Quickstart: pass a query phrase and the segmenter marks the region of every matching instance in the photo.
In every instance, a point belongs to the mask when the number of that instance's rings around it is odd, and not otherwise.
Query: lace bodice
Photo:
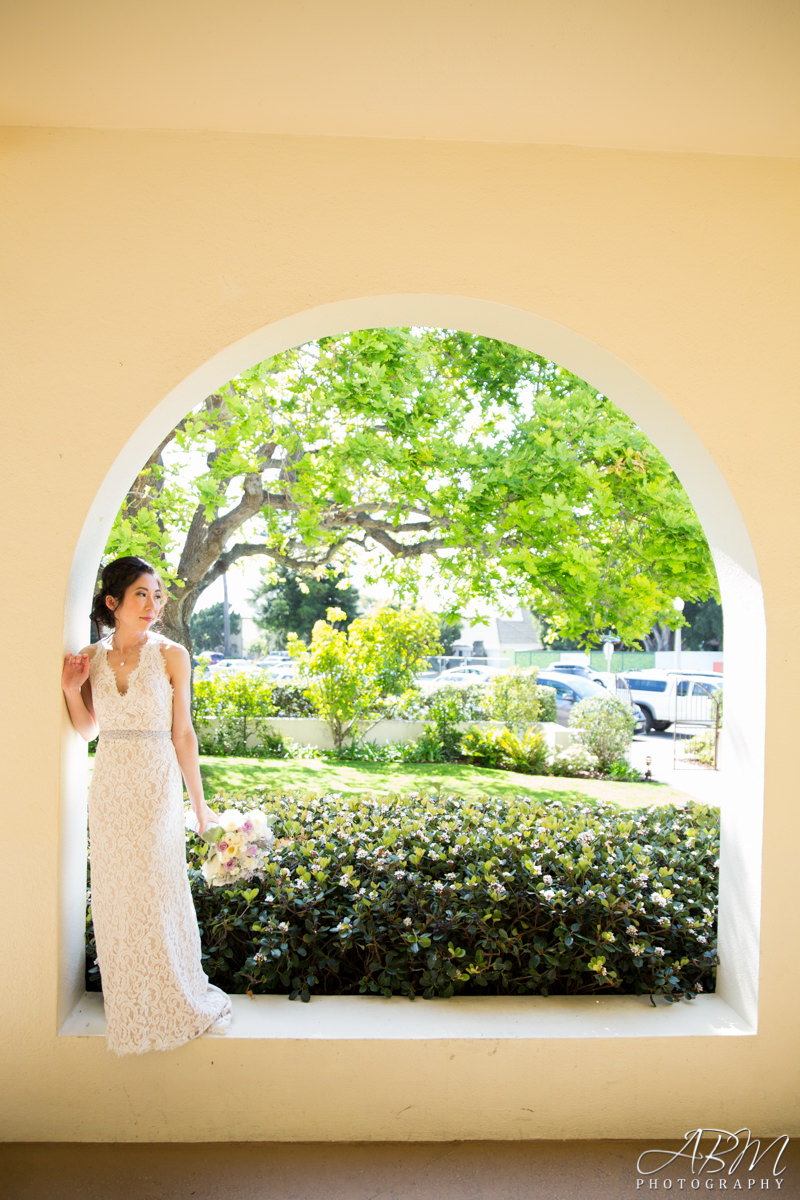
[[[115,675],[107,657],[110,639],[104,639],[98,643],[92,659],[90,671],[93,704],[100,729],[129,730],[172,730],[173,689],[166,671],[162,648],[167,640],[150,631],[140,651],[139,663],[128,676],[128,690],[124,694],[119,692]]]

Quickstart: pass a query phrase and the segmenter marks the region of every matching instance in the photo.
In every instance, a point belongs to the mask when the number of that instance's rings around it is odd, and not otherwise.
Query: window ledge
[[[233,996],[233,1021],[225,1039],[337,1041],[440,1040],[538,1040],[543,1039],[747,1036],[757,1031],[718,995],[707,995],[688,1002],[652,1005],[648,996],[570,997],[464,997],[412,1001],[399,997],[346,996],[314,997],[309,1003],[289,1002],[286,996]],[[60,1037],[103,1037],[106,1031],[102,995],[86,992],[62,1025]]]

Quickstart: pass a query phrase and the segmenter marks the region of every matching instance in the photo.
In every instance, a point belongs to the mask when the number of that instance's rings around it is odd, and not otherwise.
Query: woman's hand
[[[198,831],[201,838],[207,829],[218,823],[215,813],[209,807],[204,800],[199,807],[192,806],[198,823]]]
[[[95,717],[89,679],[90,667],[90,655],[87,648],[77,655],[66,655],[62,671],[62,688],[73,727],[87,742],[97,737],[98,725]]]
[[[89,677],[89,654],[79,654],[77,655],[67,655],[64,660],[62,675],[62,689],[66,695],[79,693],[83,685]]]

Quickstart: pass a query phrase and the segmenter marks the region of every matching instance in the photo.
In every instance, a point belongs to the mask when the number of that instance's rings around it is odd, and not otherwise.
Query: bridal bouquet
[[[202,873],[209,886],[216,887],[261,875],[274,839],[267,816],[263,812],[256,810],[241,812],[230,809],[221,814],[217,823],[208,827],[203,835],[203,839],[208,845],[207,857],[201,868]],[[196,818],[191,814],[186,823],[197,831]]]

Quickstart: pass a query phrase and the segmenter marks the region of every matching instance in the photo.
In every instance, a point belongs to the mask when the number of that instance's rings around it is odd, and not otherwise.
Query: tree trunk
[[[674,648],[674,631],[658,622],[643,640],[643,644],[646,651],[650,652],[663,651],[667,651]]]

